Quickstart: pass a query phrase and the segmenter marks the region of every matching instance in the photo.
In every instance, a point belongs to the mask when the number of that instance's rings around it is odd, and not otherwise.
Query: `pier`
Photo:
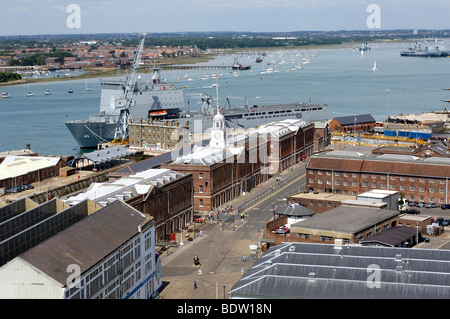
[[[201,70],[246,70],[250,68],[251,67],[246,67],[242,66],[241,68],[231,65],[160,65],[157,67],[166,70],[188,70],[192,69]],[[154,65],[143,65],[142,68],[154,68]]]

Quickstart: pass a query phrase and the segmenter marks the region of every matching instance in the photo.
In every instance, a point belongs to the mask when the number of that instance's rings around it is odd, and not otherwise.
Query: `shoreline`
[[[268,51],[287,50],[294,50],[294,49],[307,51],[325,49],[346,49],[359,47],[362,44],[358,42],[345,42],[340,44],[330,44],[289,47],[262,47],[254,48],[212,49],[212,54],[202,54],[191,56],[186,56],[174,58],[168,58],[164,60],[158,60],[153,63],[157,66],[194,65],[198,63],[209,61],[213,59],[219,54],[228,54],[248,52]],[[80,68],[87,72],[79,75],[64,77],[29,79],[24,79],[13,81],[0,83],[0,87],[35,83],[72,80],[87,79],[118,76],[124,75],[127,71],[127,69],[109,68]],[[370,42],[374,44],[408,43],[404,40],[394,41],[396,40],[381,40]],[[150,68],[151,70],[151,64],[149,64],[137,73],[147,73]]]
[[[86,79],[96,79],[106,77],[120,76],[126,74],[127,69],[117,68],[88,68],[82,68],[80,69],[86,72],[78,75],[63,77],[23,79],[14,81],[4,82],[0,82],[0,87],[35,83],[59,81],[64,81]],[[164,66],[194,64],[211,60],[215,58],[217,54],[209,54],[207,55],[204,54],[200,55],[176,58],[171,58],[166,61],[155,61],[155,66]],[[151,64],[145,65],[145,67],[138,71],[138,73],[147,73],[151,68]]]

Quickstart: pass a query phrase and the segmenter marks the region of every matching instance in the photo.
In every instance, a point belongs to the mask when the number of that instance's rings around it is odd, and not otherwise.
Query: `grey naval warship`
[[[400,54],[401,56],[424,57],[446,57],[450,56],[450,51],[447,51],[444,44],[442,40],[434,39],[434,41],[426,40],[422,42],[416,42],[410,47],[406,51],[402,51]]]

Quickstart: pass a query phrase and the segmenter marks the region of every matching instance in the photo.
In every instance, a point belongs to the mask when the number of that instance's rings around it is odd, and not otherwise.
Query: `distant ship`
[[[6,92],[2,92],[1,97],[2,98],[9,98],[10,97],[8,93]]]
[[[245,129],[255,127],[272,122],[288,119],[302,119],[307,122],[322,121],[328,120],[330,116],[330,111],[328,106],[324,104],[298,103],[299,102],[267,105],[248,105],[247,99],[242,106],[232,107],[228,97],[224,107],[220,109],[222,114],[225,118],[225,124],[228,128]],[[218,107],[213,107],[213,97],[209,95],[205,95],[202,99],[203,103],[200,110],[186,111],[179,112],[178,119],[180,123],[189,122],[189,127],[190,133],[204,132],[212,127],[212,120]]]
[[[371,50],[371,46],[370,48],[366,42],[365,44],[360,47],[359,50],[362,51],[369,51]]]
[[[425,57],[446,57],[450,56],[450,52],[446,50],[444,44],[442,40],[436,39],[433,41],[426,40],[422,42],[416,42],[410,47],[409,47],[407,51],[403,51],[399,54],[402,56]]]

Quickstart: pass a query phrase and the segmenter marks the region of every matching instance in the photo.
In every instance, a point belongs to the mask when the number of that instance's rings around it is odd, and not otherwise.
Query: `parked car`
[[[279,228],[273,231],[273,232],[277,234],[284,235],[286,235],[287,232],[284,230]]]
[[[26,184],[22,185],[22,187],[24,190],[33,189],[34,189],[34,186],[30,184]]]
[[[408,214],[416,214],[416,215],[420,214],[420,211],[415,209],[410,209],[405,212]]]
[[[443,220],[441,225],[444,226],[449,226],[450,224],[450,220],[449,219],[445,219]]]
[[[194,222],[197,223],[204,223],[204,218],[202,216],[198,215],[194,215]]]
[[[291,232],[289,231],[291,230],[287,227],[285,226],[281,226],[277,229],[280,229],[287,233]]]
[[[444,218],[436,218],[438,219],[434,220],[434,223],[436,223],[440,225],[441,226],[444,220]]]
[[[426,208],[438,208],[439,206],[438,204],[434,203],[428,203],[430,204],[426,204],[425,207]]]
[[[408,206],[413,207],[417,206],[417,203],[412,201],[413,202],[408,202]]]
[[[450,204],[443,204],[442,206],[441,204],[441,209],[450,209]]]
[[[419,242],[428,242],[431,240],[429,238],[424,236],[420,235]]]

